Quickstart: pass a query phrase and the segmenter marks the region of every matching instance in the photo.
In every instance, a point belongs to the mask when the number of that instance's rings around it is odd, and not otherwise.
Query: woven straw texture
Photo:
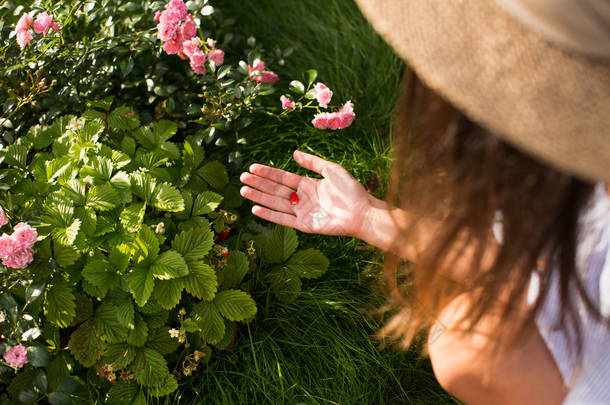
[[[513,145],[562,170],[588,180],[610,182],[610,60],[592,59],[557,47],[523,25],[491,0],[356,0],[364,15],[400,56],[404,58],[424,82],[473,119]]]

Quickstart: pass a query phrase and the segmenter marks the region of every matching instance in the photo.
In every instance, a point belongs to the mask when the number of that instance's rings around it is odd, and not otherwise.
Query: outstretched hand
[[[371,207],[385,204],[370,195],[360,183],[340,165],[300,151],[294,151],[294,158],[301,166],[322,175],[323,179],[310,178],[263,165],[257,164],[250,165],[250,172],[243,172],[240,179],[246,185],[240,189],[241,195],[260,205],[253,206],[252,213],[266,220],[282,225],[292,227],[303,232],[336,235],[358,236],[362,234],[366,216]],[[290,196],[294,191],[298,196],[298,204],[290,204]]]

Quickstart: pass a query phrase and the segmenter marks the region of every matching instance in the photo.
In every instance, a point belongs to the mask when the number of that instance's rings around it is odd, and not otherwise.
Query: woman
[[[557,1],[506,0],[357,0],[364,14],[416,73],[408,73],[398,107],[395,136],[396,144],[390,191],[386,203],[373,197],[339,165],[296,151],[293,158],[302,166],[321,175],[322,179],[309,178],[254,163],[242,177],[242,195],[257,203],[251,211],[262,218],[306,232],[357,237],[386,251],[386,280],[400,309],[381,333],[402,338],[403,345],[409,345],[415,333],[429,326],[428,349],[437,379],[450,392],[467,404],[610,404],[610,188],[610,28],[610,4],[607,0]],[[414,269],[402,265],[400,258],[415,262]],[[296,191],[299,203],[291,204],[290,197]]]

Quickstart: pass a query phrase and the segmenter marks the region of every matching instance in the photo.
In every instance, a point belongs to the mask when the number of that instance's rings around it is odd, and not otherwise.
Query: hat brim
[[[373,26],[429,87],[436,91],[474,120],[515,146],[559,169],[587,180],[610,182],[610,65],[607,60],[593,59],[558,48],[519,22],[493,1],[460,0],[355,0]]]

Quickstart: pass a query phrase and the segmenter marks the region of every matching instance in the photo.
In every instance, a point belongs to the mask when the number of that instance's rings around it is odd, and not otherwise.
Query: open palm
[[[240,180],[247,185],[241,188],[241,195],[261,205],[251,208],[254,214],[266,220],[297,229],[304,232],[332,235],[343,235],[354,236],[359,234],[366,214],[371,206],[382,203],[370,195],[358,181],[339,165],[300,151],[295,151],[294,158],[302,166],[323,176],[323,179],[305,177],[278,169],[254,163],[248,172],[242,173]],[[290,205],[290,196],[295,190],[300,201],[294,205]]]

